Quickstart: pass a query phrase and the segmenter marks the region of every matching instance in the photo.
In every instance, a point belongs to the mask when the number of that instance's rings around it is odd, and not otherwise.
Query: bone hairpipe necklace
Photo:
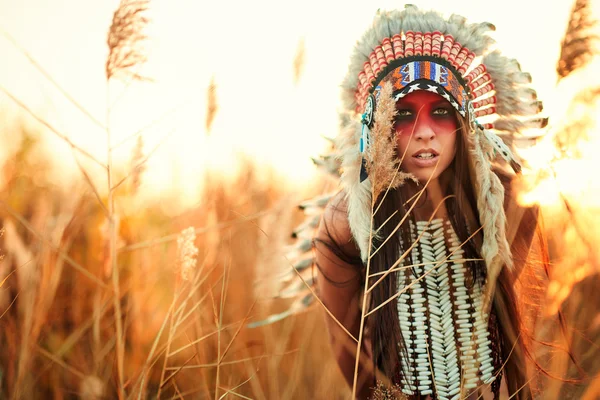
[[[471,272],[467,270],[464,259],[464,252],[450,222],[437,219],[428,225],[427,221],[418,221],[416,230],[412,229],[414,241],[423,233],[419,242],[412,250],[412,262],[419,265],[399,272],[398,283],[400,289],[409,285],[418,277],[426,274],[425,278],[413,285],[398,297],[398,315],[406,353],[401,352],[402,372],[402,391],[408,395],[431,395],[443,400],[458,399],[482,385],[489,384],[495,380],[491,343],[489,339],[488,315],[482,313],[482,282],[472,283]],[[444,262],[448,255],[455,252]]]

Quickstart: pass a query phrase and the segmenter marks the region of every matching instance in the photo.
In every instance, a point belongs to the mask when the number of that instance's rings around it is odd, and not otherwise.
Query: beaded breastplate
[[[402,375],[402,391],[408,395],[428,395],[440,399],[458,399],[474,390],[495,380],[495,365],[492,351],[494,347],[489,339],[488,315],[482,313],[482,283],[474,280],[464,261],[464,252],[450,222],[439,219],[431,222],[419,221],[412,235],[414,241],[422,234],[418,244],[413,247],[412,254],[413,267],[402,270],[398,276],[399,289],[408,288],[399,295],[397,303],[400,327],[405,351],[401,351]]]

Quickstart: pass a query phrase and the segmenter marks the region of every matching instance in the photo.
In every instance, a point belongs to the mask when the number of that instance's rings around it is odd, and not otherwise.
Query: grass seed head
[[[182,231],[177,240],[178,256],[178,264],[182,279],[188,281],[192,280],[194,271],[196,264],[196,258],[198,254],[198,249],[195,244],[196,235],[194,227],[188,227]]]
[[[136,80],[149,80],[140,74],[139,67],[147,61],[144,48],[144,43],[147,39],[145,29],[149,22],[147,15],[149,4],[149,0],[121,0],[120,4],[113,16],[113,20],[108,35],[107,41],[109,52],[105,67],[107,80],[118,75],[124,75]]]

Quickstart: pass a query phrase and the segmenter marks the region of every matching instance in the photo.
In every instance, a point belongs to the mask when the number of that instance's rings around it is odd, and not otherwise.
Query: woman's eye
[[[436,108],[438,109],[434,109],[433,112],[434,115],[438,115],[445,116],[450,114],[450,112],[448,109],[444,108]]]
[[[412,115],[412,112],[409,110],[406,109],[402,109],[397,111],[397,117],[408,117]]]

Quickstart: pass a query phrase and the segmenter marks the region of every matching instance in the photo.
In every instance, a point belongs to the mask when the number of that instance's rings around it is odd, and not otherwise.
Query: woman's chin
[[[417,171],[419,172],[414,172],[412,173],[416,178],[418,180],[419,184],[423,186],[427,184],[428,181],[430,184],[435,181],[439,178],[440,174],[436,172],[432,174],[431,171],[426,172],[424,171]]]

